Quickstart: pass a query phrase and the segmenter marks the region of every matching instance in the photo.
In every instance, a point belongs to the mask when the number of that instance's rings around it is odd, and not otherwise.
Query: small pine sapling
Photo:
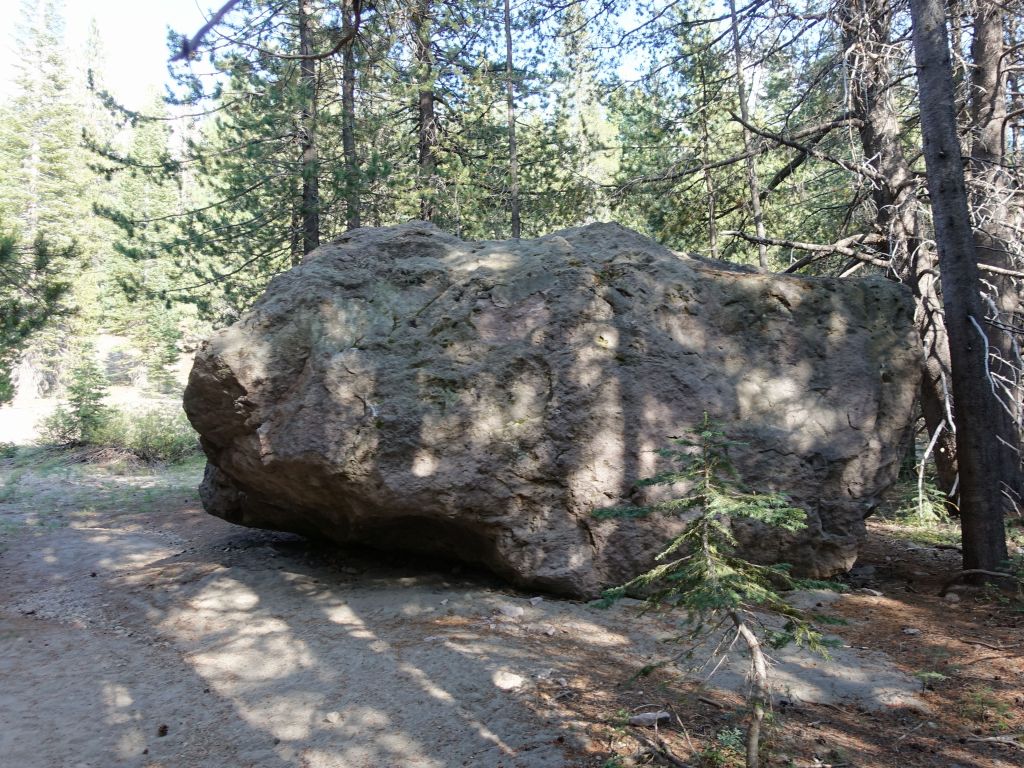
[[[657,512],[690,513],[694,515],[679,535],[656,557],[656,566],[626,583],[602,593],[605,605],[629,593],[643,594],[649,607],[685,609],[690,628],[687,634],[691,642],[729,623],[745,645],[751,660],[750,718],[746,740],[746,766],[757,768],[761,726],[771,702],[765,644],[777,648],[792,642],[824,654],[827,645],[809,615],[788,603],[780,593],[798,588],[834,586],[826,583],[793,578],[785,564],[763,565],[751,562],[740,555],[729,523],[736,518],[746,518],[789,531],[797,531],[805,527],[806,512],[790,504],[784,495],[745,490],[728,454],[731,447],[741,444],[728,439],[706,413],[696,439],[675,439],[674,447],[659,452],[680,468],[642,481],[642,485],[664,485],[684,482],[691,487],[682,497],[644,507],[620,507],[595,511],[597,517],[638,517]],[[767,628],[756,612],[775,614],[786,620],[782,629]]]

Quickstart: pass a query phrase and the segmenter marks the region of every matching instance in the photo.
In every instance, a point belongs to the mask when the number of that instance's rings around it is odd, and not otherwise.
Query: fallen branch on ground
[[[1024,744],[1018,739],[1024,739],[1024,733],[997,736],[983,737],[978,737],[974,736],[968,737],[968,741],[975,742],[985,742],[998,744],[1008,746],[1012,746],[1024,750]]]
[[[660,737],[655,736],[652,740],[634,729],[630,729],[631,736],[639,742],[651,752],[655,757],[660,758],[676,768],[692,768],[688,764],[684,762],[676,756]]]
[[[937,595],[943,598],[951,587],[966,577],[976,575],[984,575],[996,578],[1012,580],[1014,579],[1013,575],[1007,573],[991,571],[983,569],[969,569],[960,572],[945,582]]]
[[[998,651],[1009,650],[1014,649],[1023,645],[1019,643],[1007,646],[998,646],[979,640],[967,638],[956,638],[961,642],[967,644],[975,645]]]

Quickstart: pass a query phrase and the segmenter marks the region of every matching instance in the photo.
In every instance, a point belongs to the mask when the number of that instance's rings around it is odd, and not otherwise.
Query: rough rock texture
[[[738,532],[749,554],[764,560],[792,562],[804,574],[825,576],[852,566],[866,516],[896,475],[911,418],[919,361],[909,293],[884,280],[810,279],[764,274],[680,256],[633,232],[613,224],[592,225],[520,242],[464,242],[421,222],[390,228],[357,230],[307,256],[301,265],[274,279],[252,311],[205,343],[195,358],[184,405],[210,460],[201,492],[207,511],[237,523],[382,546],[437,551],[484,564],[522,586],[587,596],[645,569],[680,521],[666,518],[596,521],[592,510],[651,497],[636,481],[670,468],[656,451],[699,424],[705,411],[747,445],[733,452],[735,462],[749,486],[784,491],[808,512],[808,527],[795,535],[745,525]]]

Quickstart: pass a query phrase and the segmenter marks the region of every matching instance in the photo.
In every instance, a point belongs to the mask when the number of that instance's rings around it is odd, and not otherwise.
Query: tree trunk
[[[506,74],[508,139],[510,162],[509,168],[510,180],[511,212],[511,237],[516,240],[520,239],[521,229],[517,150],[515,130],[514,80],[510,0],[504,0],[504,27],[506,47]]]
[[[703,176],[705,185],[708,223],[708,234],[711,257],[716,260],[720,258],[718,243],[717,214],[717,194],[710,168],[710,153],[711,139],[708,124],[707,110],[700,110],[700,119],[702,134],[702,162],[705,166]],[[702,104],[710,104],[710,98],[708,93],[706,73],[702,62],[699,67],[702,93]]]
[[[299,128],[301,153],[303,242],[303,253],[307,254],[319,246],[320,234],[319,163],[316,138],[317,99],[318,95],[317,62],[309,58],[303,58],[300,63],[300,78],[302,103]],[[309,7],[309,0],[298,0],[298,16],[300,55],[309,57],[314,54]]]
[[[949,378],[949,352],[937,279],[937,257],[933,250],[922,245],[919,232],[922,209],[916,193],[914,174],[900,141],[901,125],[893,99],[894,71],[901,63],[892,59],[892,14],[889,4],[881,0],[869,0],[864,3],[847,2],[837,10],[837,16],[849,62],[850,101],[853,112],[861,121],[859,134],[866,165],[878,173],[879,180],[871,182],[871,195],[875,210],[875,226],[888,240],[888,254],[896,272],[913,290],[916,301],[915,321],[924,351],[923,375],[920,387],[922,410],[929,438],[939,432],[939,439],[932,453],[941,490],[947,494],[954,494],[957,483],[955,432],[951,417]],[[946,508],[953,513],[957,510],[954,496]]]
[[[747,178],[749,189],[751,211],[755,226],[755,232],[758,240],[759,267],[767,268],[767,250],[764,241],[766,234],[762,212],[755,160],[751,152],[752,145],[750,131],[746,126],[751,124],[748,106],[748,97],[743,70],[738,18],[735,0],[728,0],[731,16],[733,48],[740,114],[743,122],[742,135],[746,162]]]
[[[345,174],[346,228],[350,230],[361,227],[360,171],[355,142],[355,94],[356,70],[354,46],[355,40],[354,35],[342,49],[342,139]],[[342,35],[348,36],[353,34],[353,12],[350,0],[344,0],[342,4]]]
[[[1001,442],[1010,438],[1015,445],[1017,436],[999,434],[1003,411],[993,391],[988,364],[988,343],[983,328],[985,317],[980,296],[980,282],[957,129],[951,65],[944,11],[942,0],[910,0],[914,46],[918,75],[922,135],[939,261],[946,326],[949,340],[960,488],[964,568],[997,570],[1007,558],[1004,516],[1009,502],[1003,492],[1010,465],[1010,453]]]
[[[1005,69],[1004,9],[990,0],[979,0],[974,21],[971,51],[972,71],[970,94],[971,141],[969,189],[975,225],[974,242],[980,262],[1011,269],[1015,266],[1011,249],[1017,240],[1011,225],[1012,218],[1019,217],[1019,199],[1013,199],[1012,183],[1006,165],[1007,87]],[[1024,299],[1019,282],[1006,275],[988,275],[985,281],[988,309],[985,328],[991,350],[990,361],[991,376],[996,380],[1008,423],[1003,426],[1004,430],[1015,429],[1019,437],[1021,431],[1022,361],[1019,347],[1013,333],[1005,327],[1021,327]],[[1023,491],[1020,472],[1011,484],[1019,505]]]
[[[435,110],[435,97],[433,87],[433,59],[431,47],[431,0],[419,0],[412,17],[415,54],[419,87],[417,99],[418,121],[418,161],[420,196],[420,218],[426,221],[432,221],[436,215],[435,204],[437,177],[436,173],[438,128]]]

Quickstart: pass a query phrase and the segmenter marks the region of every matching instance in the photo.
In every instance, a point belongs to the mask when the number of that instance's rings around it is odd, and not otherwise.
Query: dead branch
[[[874,182],[882,183],[887,181],[884,175],[866,165],[859,165],[828,154],[817,149],[813,146],[797,141],[792,137],[774,133],[758,127],[743,120],[740,116],[733,114],[732,119],[758,135],[768,139],[778,144],[788,146],[817,159],[834,164],[850,172],[867,178]]]
[[[656,757],[660,758],[669,764],[678,768],[691,768],[688,764],[684,762],[676,756],[662,739],[658,737],[651,739],[634,729],[630,729],[631,736],[639,742]]]
[[[758,146],[716,161],[682,167],[677,163],[671,165],[659,172],[631,179],[617,186],[619,194],[641,184],[678,180],[702,172],[732,165],[763,154],[770,147]],[[860,120],[845,115],[836,119],[804,127],[788,135],[787,140],[793,143],[802,139],[810,139],[811,144],[794,146],[801,151],[801,156],[795,159],[787,166],[778,172],[769,184],[770,189],[779,184],[802,164],[808,154],[813,154],[808,150],[817,144],[831,131],[837,128],[861,125]]]
[[[984,575],[996,578],[1012,580],[1014,577],[1009,573],[991,571],[983,569],[968,569],[960,572],[945,582],[938,594],[939,597],[944,597],[948,591],[952,586],[968,576],[979,575]]]
[[[331,49],[320,53],[304,54],[284,54],[244,44],[242,41],[232,40],[232,42],[283,60],[321,60],[329,58],[340,52],[344,46],[354,40],[359,31],[362,8],[362,0],[352,0],[353,18],[353,24],[351,29],[347,34],[340,36]],[[183,39],[181,49],[171,61],[186,60],[194,56],[205,37],[240,0],[228,0],[191,39]]]
[[[1017,739],[1024,739],[1024,732],[1017,734],[1011,734],[998,736],[982,737],[978,737],[974,736],[968,737],[968,741],[975,742],[985,742],[998,744],[1008,746],[1012,746],[1024,750],[1024,744]]]
[[[1015,649],[1021,645],[1020,643],[1007,646],[998,646],[979,640],[968,638],[956,638],[962,643],[980,646],[989,649],[999,651]]]
[[[823,256],[836,254],[845,256],[886,269],[892,267],[888,260],[876,258],[855,250],[851,245],[881,245],[887,242],[885,236],[875,233],[868,233],[853,235],[831,244],[820,244],[768,237],[761,238],[736,230],[727,230],[720,233],[724,236],[734,236],[755,244],[762,244],[805,251],[811,254],[795,262],[782,271],[783,274],[793,273]],[[978,267],[981,271],[1023,278],[1024,272],[1017,271],[980,263]]]
[[[740,231],[729,230],[720,234],[738,237],[746,241],[810,252],[810,256],[799,260],[785,269],[782,273],[792,273],[816,259],[826,255],[838,254],[854,258],[885,268],[890,266],[889,261],[875,258],[859,252],[850,246],[857,245],[868,245],[884,243],[886,239],[880,235],[869,233],[850,236],[830,245],[817,244],[769,237],[759,238]]]
[[[171,61],[183,60],[187,60],[194,55],[205,37],[240,0],[228,0],[207,22],[191,39],[183,39],[180,51]]]

